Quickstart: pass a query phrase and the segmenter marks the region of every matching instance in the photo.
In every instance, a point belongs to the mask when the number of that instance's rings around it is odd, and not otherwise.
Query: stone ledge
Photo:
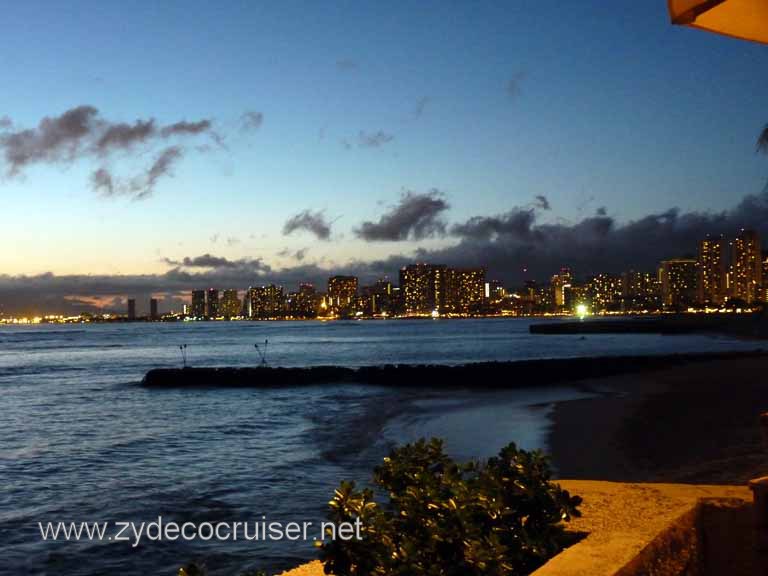
[[[645,549],[651,555],[656,549],[648,546],[659,546],[657,538],[669,530],[680,532],[682,537],[686,531],[694,530],[696,510],[701,501],[724,501],[747,504],[753,498],[747,486],[728,486],[640,483],[622,483],[582,480],[559,480],[560,486],[584,499],[581,509],[583,516],[569,523],[569,530],[588,533],[587,537],[564,551],[531,575],[534,576],[610,576],[640,574],[631,566]],[[286,572],[281,576],[323,576],[323,566],[318,560]]]

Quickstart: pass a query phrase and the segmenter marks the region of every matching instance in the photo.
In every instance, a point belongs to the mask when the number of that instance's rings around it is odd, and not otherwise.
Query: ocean
[[[611,335],[569,336],[529,335],[528,319],[161,323],[0,326],[0,547],[0,574],[74,575],[79,576],[173,574],[190,560],[204,560],[212,575],[234,575],[245,569],[284,570],[317,556],[310,541],[254,542],[150,542],[42,541],[37,522],[153,522],[159,517],[173,522],[296,521],[321,522],[334,489],[343,478],[366,484],[376,463],[396,444],[427,436],[443,437],[449,454],[461,459],[488,457],[511,440],[528,449],[547,449],[548,416],[554,403],[586,396],[587,392],[566,386],[538,388],[517,381],[513,390],[482,391],[471,381],[464,390],[441,390],[439,381],[415,390],[349,384],[273,389],[148,390],[137,385],[147,369],[182,365],[180,346],[186,345],[187,363],[193,366],[255,365],[261,362],[257,343],[271,366],[302,366],[326,364],[350,366],[392,363],[460,363],[496,360],[756,349],[755,342],[705,335]]]

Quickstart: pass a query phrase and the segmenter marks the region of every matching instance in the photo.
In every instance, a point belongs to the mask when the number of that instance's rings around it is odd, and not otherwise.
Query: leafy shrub
[[[207,567],[203,564],[192,562],[179,569],[177,576],[208,576],[208,572]],[[240,576],[267,576],[265,572],[258,570],[254,571],[241,572]]]
[[[329,541],[319,544],[325,572],[339,576],[477,576],[526,575],[538,568],[567,544],[563,522],[581,514],[577,508],[582,501],[550,481],[548,462],[540,452],[526,452],[509,443],[497,456],[485,462],[456,463],[444,453],[442,440],[423,440],[395,449],[374,472],[374,484],[386,491],[388,502],[378,504],[371,489],[356,490],[354,482],[342,482],[330,503],[329,519],[335,523],[361,521],[361,540]]]

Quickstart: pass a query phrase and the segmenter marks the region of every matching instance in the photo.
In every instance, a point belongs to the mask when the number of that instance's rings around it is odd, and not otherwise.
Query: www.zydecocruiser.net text
[[[182,541],[281,541],[285,540],[294,541],[303,540],[307,541],[360,540],[362,524],[359,518],[352,522],[335,523],[331,522],[285,522],[269,521],[264,517],[255,521],[215,522],[182,522],[164,521],[161,515],[156,520],[149,522],[116,521],[110,522],[37,522],[41,539],[45,541],[96,541],[129,543],[134,549],[143,542]]]

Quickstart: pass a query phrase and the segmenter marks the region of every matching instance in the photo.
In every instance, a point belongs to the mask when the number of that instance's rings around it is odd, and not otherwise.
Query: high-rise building
[[[217,318],[219,315],[219,293],[218,289],[213,288],[209,288],[206,292],[206,313],[207,317],[212,318]]]
[[[446,266],[429,264],[412,264],[400,269],[400,286],[403,309],[406,314],[427,314],[440,313],[445,310],[446,293]]]
[[[760,300],[762,285],[762,258],[760,238],[756,232],[751,230],[742,230],[739,234],[731,243],[731,258],[729,278],[729,292],[731,297],[742,300],[747,303],[753,303]]]
[[[484,290],[484,297],[490,304],[495,305],[501,304],[507,296],[507,292],[501,281],[497,280],[490,280],[485,283]]]
[[[566,289],[571,287],[573,280],[571,272],[569,268],[563,267],[558,274],[554,275],[551,280],[551,287],[552,287],[554,303],[556,308],[561,309],[565,307],[566,303],[566,299],[565,295]]]
[[[301,283],[297,292],[293,292],[288,295],[286,306],[288,315],[293,318],[311,318],[316,317],[320,299],[313,284],[309,283]]]
[[[285,300],[283,288],[274,284],[266,286],[250,287],[247,292],[248,310],[248,314],[250,318],[272,319],[282,317],[284,313],[284,306]]]
[[[242,305],[238,295],[238,291],[235,289],[225,289],[219,304],[220,314],[226,318],[231,318],[239,316],[241,312]]]
[[[763,302],[768,302],[768,282],[765,281],[765,276],[768,275],[768,252],[763,251],[762,258],[763,259],[762,266],[763,273],[764,277],[763,286],[761,292],[762,295],[761,300]]]
[[[588,291],[588,286],[584,285],[577,285],[575,282],[564,286],[563,292],[564,294],[564,310],[573,313],[577,313],[582,306],[588,306],[589,302]]]
[[[699,242],[698,269],[698,302],[702,304],[712,304],[719,305],[724,302],[726,294],[725,239],[721,236],[712,238],[708,237]]]
[[[603,273],[590,278],[586,287],[585,299],[591,303],[592,310],[596,312],[611,311],[620,308],[623,289],[621,277],[611,274]]]
[[[127,317],[128,321],[136,321],[136,303],[135,299],[127,299]]]
[[[624,311],[657,310],[661,304],[661,290],[658,275],[648,272],[640,272],[632,270],[622,274],[622,307]]]
[[[327,303],[332,311],[342,314],[350,312],[354,306],[358,290],[358,278],[354,276],[333,276],[328,279]]]
[[[156,320],[159,318],[158,309],[158,300],[155,298],[151,298],[150,301],[150,319],[152,320]]]
[[[485,300],[485,270],[481,268],[458,269],[448,268],[445,271],[445,307],[447,311],[461,314],[476,313],[480,311]]]
[[[206,310],[205,307],[205,290],[193,290],[191,294],[190,316],[197,318],[204,318]]]
[[[684,308],[693,305],[697,299],[698,264],[695,259],[677,259],[662,261],[659,271],[659,279],[661,286],[662,303],[665,307],[674,308]]]

